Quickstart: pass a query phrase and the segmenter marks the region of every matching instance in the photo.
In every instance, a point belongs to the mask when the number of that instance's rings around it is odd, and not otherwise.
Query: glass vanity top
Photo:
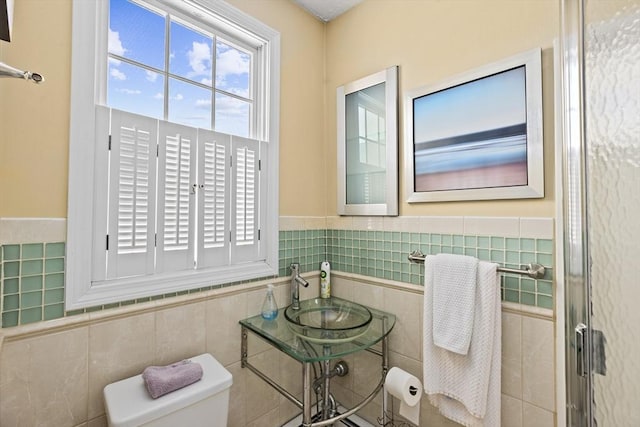
[[[286,308],[279,309],[277,318],[273,320],[264,320],[260,314],[240,321],[240,324],[263,338],[268,342],[297,360],[303,362],[311,362],[330,359],[347,355],[370,347],[381,341],[393,328],[395,324],[395,315],[371,308],[358,305],[371,314],[371,320],[363,331],[353,338],[345,339],[338,339],[330,338],[325,340],[315,337],[305,338],[299,329],[286,318],[285,313]],[[357,305],[341,298],[331,297],[331,305],[342,306]],[[301,307],[312,305],[320,299],[301,301]]]

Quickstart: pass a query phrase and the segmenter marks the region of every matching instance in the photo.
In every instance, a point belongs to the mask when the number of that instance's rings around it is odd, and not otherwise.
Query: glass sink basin
[[[372,320],[372,314],[368,308],[356,303],[336,298],[317,298],[300,301],[300,309],[295,310],[289,305],[285,310],[285,317],[288,325],[292,332],[301,338],[319,344],[332,344],[348,342],[357,338],[366,332]]]

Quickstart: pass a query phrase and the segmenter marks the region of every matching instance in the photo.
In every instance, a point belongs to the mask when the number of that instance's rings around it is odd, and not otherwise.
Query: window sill
[[[158,274],[151,276],[142,276],[122,279],[93,282],[83,289],[66,288],[67,292],[65,296],[65,310],[67,311],[132,300],[185,291],[199,288],[263,278],[270,276],[277,276],[278,272],[277,266],[272,266],[264,261],[223,267]],[[76,295],[72,294],[75,289]]]

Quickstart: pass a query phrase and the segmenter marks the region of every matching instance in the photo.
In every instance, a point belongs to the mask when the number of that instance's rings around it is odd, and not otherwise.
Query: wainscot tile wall
[[[166,296],[128,302],[113,310],[89,309],[86,314],[66,313],[67,318],[54,322],[38,322],[31,316],[20,317],[22,312],[39,311],[41,319],[48,319],[47,307],[62,304],[61,300],[45,298],[48,290],[62,288],[64,273],[57,268],[64,259],[64,244],[59,243],[65,233],[42,237],[43,233],[32,233],[26,238],[5,238],[0,228],[0,271],[1,295],[15,296],[3,310],[4,319],[13,319],[19,325],[34,321],[26,326],[0,330],[0,425],[54,425],[64,427],[106,426],[102,393],[104,385],[140,373],[146,366],[164,364],[208,351],[233,374],[228,427],[253,427],[283,424],[298,412],[298,408],[248,370],[240,367],[240,319],[259,313],[266,283],[274,283],[277,303],[281,308],[289,302],[288,264],[299,261],[311,285],[301,289],[301,300],[319,295],[318,263],[325,258],[333,262],[332,290],[335,295],[394,313],[398,318],[390,339],[390,363],[422,378],[421,286],[421,267],[408,264],[405,256],[414,248],[430,254],[446,251],[475,254],[486,259],[502,256],[508,266],[531,258],[552,267],[553,220],[512,218],[491,220],[455,218],[372,218],[280,218],[280,278],[218,289],[154,301]],[[503,276],[504,300],[520,302],[502,305],[502,425],[517,427],[553,427],[556,423],[554,312],[546,308],[544,297],[551,299],[551,275],[531,285],[526,278]],[[302,392],[299,363],[250,334],[249,357],[252,363],[299,398]],[[369,392],[379,368],[379,358],[366,351],[347,356],[351,373],[331,384],[337,399],[349,407]],[[442,418],[423,396],[419,425],[453,427],[454,423]],[[380,413],[381,397],[377,397],[358,414],[374,424]],[[394,399],[392,408],[398,425],[404,420],[397,414],[398,402]],[[20,303],[39,300],[41,305],[22,307]]]
[[[548,266],[544,279],[535,280],[519,275],[503,274],[501,284],[503,301],[553,310],[553,242],[549,228],[550,219],[516,219],[520,229],[513,231],[514,217],[504,221],[506,232],[500,234],[493,223],[484,219],[469,222],[469,227],[442,227],[442,223],[435,222],[436,232],[414,232],[430,226],[417,227],[405,218],[392,218],[386,222],[376,218],[364,222],[358,217],[352,223],[341,219],[328,222],[328,228],[324,228],[324,218],[310,222],[301,218],[284,217],[281,221],[281,230],[279,234],[279,277],[289,276],[288,266],[293,262],[300,262],[302,272],[317,271],[322,260],[330,260],[333,270],[418,285],[423,284],[423,266],[407,262],[407,255],[416,248],[428,255],[442,253],[465,254],[513,268],[533,262]],[[0,247],[0,274],[2,309],[2,324],[4,328],[109,308],[123,306],[235,285],[239,282],[219,285],[68,312],[64,312],[64,266],[65,246],[64,242],[45,243],[6,244]],[[478,224],[484,222],[491,235],[478,232]],[[526,224],[532,231],[521,233],[522,224]],[[457,219],[452,217],[445,220],[456,224]],[[297,226],[309,229],[290,229]],[[536,227],[545,229],[540,233]]]

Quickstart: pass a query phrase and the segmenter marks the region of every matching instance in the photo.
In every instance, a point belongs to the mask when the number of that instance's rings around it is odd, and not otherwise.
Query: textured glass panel
[[[605,332],[607,344],[607,376],[594,375],[595,416],[599,426],[640,426],[640,408],[636,402],[640,391],[640,313],[635,304],[640,300],[640,265],[637,261],[640,256],[640,193],[637,188],[640,181],[640,5],[638,1],[591,1],[587,3],[585,38],[586,125],[587,132],[589,223],[589,248],[592,261],[591,275],[594,328]]]

